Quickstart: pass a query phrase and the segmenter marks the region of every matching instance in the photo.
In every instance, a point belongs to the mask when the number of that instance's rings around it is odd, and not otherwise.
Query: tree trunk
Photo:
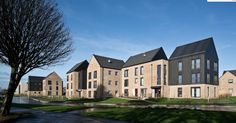
[[[18,76],[17,75],[16,69],[12,68],[11,67],[11,72],[10,81],[8,87],[8,89],[3,102],[1,115],[4,116],[11,114],[10,113],[10,112],[12,101],[14,94],[15,91],[19,83],[20,79],[17,79],[20,77]]]

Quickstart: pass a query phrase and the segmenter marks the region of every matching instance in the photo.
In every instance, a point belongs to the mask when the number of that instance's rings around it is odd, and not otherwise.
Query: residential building
[[[170,93],[169,97],[172,98],[203,98],[205,99],[210,98],[214,98],[218,97],[218,84],[219,86],[218,77],[218,57],[216,49],[213,40],[213,38],[208,38],[199,41],[184,45],[177,47],[172,54],[169,59],[169,81]]]
[[[122,69],[122,83],[121,88],[122,96],[129,97],[144,98],[151,97],[155,98],[156,97],[165,97],[167,96],[169,92],[168,87],[168,61],[165,53],[162,47],[157,49],[156,49],[142,53],[129,57],[129,58],[125,63]]]
[[[229,71],[224,71],[222,76],[220,77],[219,82],[219,96],[236,96],[236,70],[227,70]]]
[[[87,97],[90,98],[99,98],[114,97],[118,97],[120,92],[121,75],[121,71],[123,64],[124,66],[124,61],[122,60],[106,57],[103,56],[93,55],[90,61],[89,65],[87,69]]]
[[[28,96],[40,96],[44,95],[42,93],[43,84],[42,86],[43,83],[42,82],[45,77],[39,76],[29,76],[28,79]]]
[[[43,96],[62,96],[63,82],[59,75],[55,72],[50,73],[47,77],[46,76],[43,80]]]
[[[69,98],[84,98],[86,97],[87,89],[86,91],[87,85],[87,68],[89,64],[87,60],[85,60],[81,62],[72,67],[66,74],[67,74],[67,78],[66,93],[66,97]]]
[[[28,93],[28,83],[26,83],[20,82],[17,87],[15,93],[17,95],[27,95]]]

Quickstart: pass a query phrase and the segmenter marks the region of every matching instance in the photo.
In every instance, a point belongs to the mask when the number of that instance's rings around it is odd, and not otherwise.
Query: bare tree
[[[44,0],[0,0],[0,63],[7,65],[11,68],[10,80],[7,92],[1,110],[1,115],[9,115],[13,96],[16,88],[20,81],[23,76],[32,70],[36,68],[42,68],[46,66],[55,65],[66,60],[72,49],[72,44],[68,30],[65,27],[62,19],[62,15],[57,8],[57,4],[52,1]]]

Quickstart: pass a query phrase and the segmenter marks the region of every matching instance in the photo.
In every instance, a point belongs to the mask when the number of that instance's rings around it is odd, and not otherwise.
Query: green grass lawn
[[[178,109],[153,108],[155,109],[150,108],[140,109],[136,108],[111,108],[107,109],[103,109],[91,112],[82,113],[84,114],[82,115],[96,117],[113,119],[140,123],[232,123],[236,122],[236,112],[222,112],[204,111],[198,110]]]
[[[224,98],[215,99],[211,99],[210,98],[209,103],[207,99],[172,99],[164,98],[150,99],[145,100],[147,101],[155,104],[159,104],[174,105],[209,105],[213,104],[218,105],[236,105],[236,97],[226,97]]]
[[[65,112],[75,110],[79,110],[88,108],[90,107],[80,106],[69,106],[53,105],[48,105],[32,104],[13,104],[12,107],[23,108],[38,110],[49,111]]]
[[[0,122],[4,122],[2,123],[6,122],[6,123],[13,120],[20,118],[24,116],[30,115],[30,113],[23,112],[25,113],[11,113],[10,115],[6,116],[1,116],[0,114]]]

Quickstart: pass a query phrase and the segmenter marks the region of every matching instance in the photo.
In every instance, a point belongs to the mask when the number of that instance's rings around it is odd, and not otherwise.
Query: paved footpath
[[[36,110],[26,109],[20,109],[14,108],[13,107],[12,112],[29,112],[33,114],[29,116],[28,117],[19,119],[15,121],[7,122],[8,123],[128,123],[128,122],[112,120],[108,119],[96,118],[81,116],[79,113],[81,112],[77,112],[75,111],[63,113],[59,112],[48,112]]]

